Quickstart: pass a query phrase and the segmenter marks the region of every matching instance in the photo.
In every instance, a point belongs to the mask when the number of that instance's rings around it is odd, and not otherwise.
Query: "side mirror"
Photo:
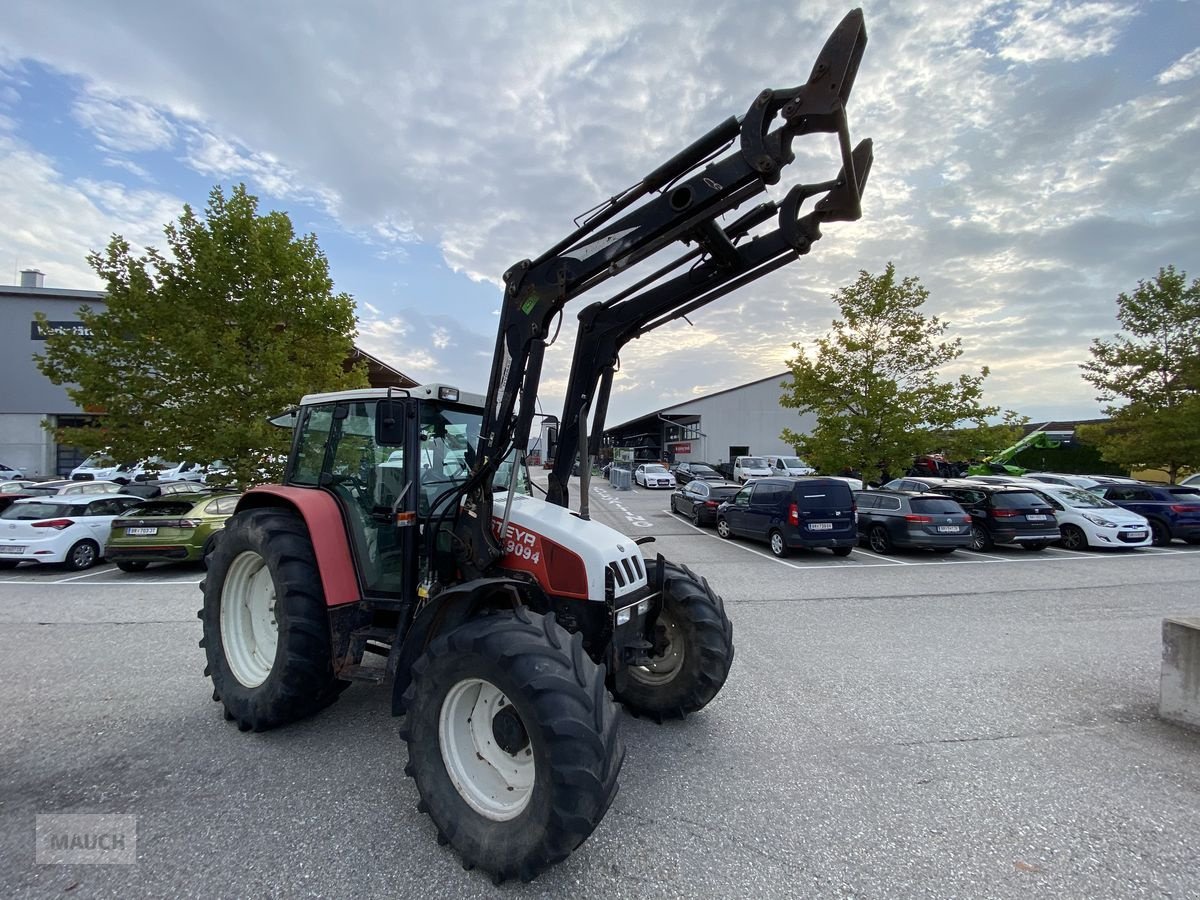
[[[378,401],[375,424],[375,441],[376,445],[395,446],[403,446],[405,439],[405,405],[402,401],[386,398]]]
[[[557,458],[557,450],[559,441],[558,436],[558,426],[548,426],[546,430],[547,451],[546,458],[552,460]]]

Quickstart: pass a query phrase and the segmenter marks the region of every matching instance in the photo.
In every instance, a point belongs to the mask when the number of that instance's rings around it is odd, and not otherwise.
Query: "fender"
[[[440,592],[416,616],[407,634],[396,662],[393,685],[392,714],[397,717],[405,713],[403,697],[410,683],[412,666],[436,637],[455,628],[478,615],[484,609],[503,609],[514,608],[518,605],[528,605],[533,611],[544,612],[546,607],[545,597],[536,585],[512,577],[484,577],[465,582]]]
[[[297,512],[305,522],[311,537],[327,606],[338,606],[358,602],[362,599],[348,537],[337,502],[332,496],[321,490],[279,485],[262,485],[247,491],[238,503],[237,510],[267,507],[291,508]]]

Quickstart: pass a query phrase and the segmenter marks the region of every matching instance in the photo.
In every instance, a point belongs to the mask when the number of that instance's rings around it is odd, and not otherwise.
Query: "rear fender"
[[[275,485],[263,485],[246,492],[238,503],[237,511],[254,508],[273,507],[294,510],[304,521],[311,537],[327,606],[339,606],[361,601],[362,596],[357,578],[352,551],[337,501],[328,493],[317,489]]]
[[[392,712],[396,717],[405,714],[403,698],[411,680],[410,675],[412,666],[436,637],[449,632],[488,609],[512,609],[524,604],[541,613],[546,609],[546,597],[536,585],[513,578],[499,577],[485,577],[465,582],[440,592],[418,613],[405,637],[396,665],[393,684]]]

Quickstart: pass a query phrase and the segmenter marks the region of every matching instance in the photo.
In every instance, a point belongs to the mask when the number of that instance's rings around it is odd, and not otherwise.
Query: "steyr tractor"
[[[691,312],[807,254],[825,222],[856,220],[872,157],[870,141],[851,146],[845,107],[867,42],[861,10],[852,10],[831,33],[805,85],[761,92],[742,117],[730,117],[641,180],[576,220],[577,229],[536,259],[521,261],[507,271],[497,342],[486,395],[443,384],[309,395],[289,414],[294,436],[282,484],[248,490],[227,525],[203,586],[203,640],[215,698],[241,730],[265,730],[297,720],[330,705],[352,681],[392,682],[392,712],[402,715],[410,775],[441,842],[496,879],[530,879],[577,848],[594,830],[613,800],[624,755],[615,703],[652,719],[681,718],[710,704],[725,683],[734,655],[732,628],[721,597],[690,568],[641,552],[648,539],[633,540],[588,516],[588,483],[621,350],[628,341]],[[545,349],[567,302],[671,247],[679,254],[653,272],[582,311],[545,499],[531,496],[525,463]],[[832,180],[794,186],[778,202],[767,200],[728,221],[718,221],[780,180],[798,136],[836,134],[841,170]],[[568,484],[576,460],[581,474],[579,510],[569,509]]]

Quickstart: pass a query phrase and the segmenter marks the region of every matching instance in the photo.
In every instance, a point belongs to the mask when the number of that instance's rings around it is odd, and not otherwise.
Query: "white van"
[[[803,460],[796,456],[765,456],[772,475],[794,477],[816,475],[816,469],[810,466]]]
[[[739,456],[734,459],[733,470],[733,479],[742,485],[753,478],[769,477],[772,473],[765,459],[758,456]]]
[[[71,471],[69,476],[71,480],[78,481],[107,480],[112,479],[118,472],[120,465],[102,450],[91,454],[78,466]]]

